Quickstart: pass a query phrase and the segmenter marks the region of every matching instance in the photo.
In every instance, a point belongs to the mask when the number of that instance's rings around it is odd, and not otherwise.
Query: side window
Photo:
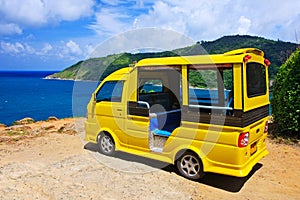
[[[158,79],[150,79],[144,80],[146,79],[141,79],[140,81],[139,94],[155,93],[159,93],[163,92],[163,85],[162,80]]]
[[[195,106],[201,108],[225,110],[232,110],[234,106],[233,97],[233,69],[232,64],[221,64],[216,66],[202,65],[190,66],[188,71],[189,85],[189,105]]]
[[[97,91],[96,98],[96,102],[106,101],[111,102],[121,102],[122,98],[123,84],[125,82],[121,81],[109,81],[105,83],[104,84],[98,92]]]
[[[227,69],[223,69],[222,71],[223,73],[224,91],[225,103],[225,107],[229,108],[231,107],[232,109],[234,105],[233,98],[233,69],[231,68]]]
[[[219,104],[218,103],[218,83],[217,70],[213,69],[196,69],[190,68],[189,73],[189,81],[190,85],[189,92],[189,104],[200,105],[210,106]]]
[[[265,67],[261,64],[257,63],[247,63],[246,69],[247,87],[247,95],[249,98],[258,96],[263,95],[265,95],[267,90],[266,85],[266,71]]]

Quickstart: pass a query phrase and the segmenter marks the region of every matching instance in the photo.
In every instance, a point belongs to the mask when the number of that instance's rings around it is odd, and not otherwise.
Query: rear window
[[[248,98],[264,95],[265,95],[267,90],[266,77],[266,71],[265,66],[259,63],[247,63],[246,69],[247,85],[247,94]]]

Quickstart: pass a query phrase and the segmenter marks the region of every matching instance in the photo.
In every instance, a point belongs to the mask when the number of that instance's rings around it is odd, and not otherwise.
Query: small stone
[[[35,120],[31,118],[27,117],[28,118],[24,118],[20,120],[14,122],[13,125],[22,125],[31,124],[35,122]]]
[[[58,118],[54,116],[49,116],[51,117],[48,117],[47,121],[49,122],[50,121],[58,121],[59,119]]]
[[[15,126],[11,126],[4,129],[7,131],[26,131],[31,130],[33,129],[29,126],[23,125],[13,125]]]
[[[53,125],[48,126],[44,127],[44,130],[48,131],[49,130],[54,129],[56,127]]]

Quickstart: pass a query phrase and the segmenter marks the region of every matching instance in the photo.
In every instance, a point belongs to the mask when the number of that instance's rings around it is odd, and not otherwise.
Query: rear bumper
[[[256,164],[264,157],[268,155],[269,152],[265,149],[266,150],[262,151],[258,154],[246,164],[242,166],[231,166],[233,165],[227,166],[215,163],[210,166],[205,172],[211,172],[216,173],[233,176],[240,177],[244,177],[248,175]]]
[[[267,134],[263,134],[265,135],[257,141],[257,146],[258,150],[251,156],[250,155],[250,144],[247,149],[242,149],[237,147],[235,155],[231,155],[236,157],[240,164],[228,164],[216,162],[212,161],[208,159],[206,164],[207,164],[204,170],[206,172],[211,172],[216,173],[233,176],[240,177],[244,177],[248,175],[256,164],[264,157],[268,155],[269,153],[266,147],[266,140]]]

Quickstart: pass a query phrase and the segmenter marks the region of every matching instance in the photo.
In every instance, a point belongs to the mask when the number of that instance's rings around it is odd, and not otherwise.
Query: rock
[[[23,125],[15,125],[13,126],[8,127],[4,130],[11,131],[28,131],[33,129],[29,126]]]
[[[67,123],[65,124],[58,129],[58,133],[69,134],[69,135],[73,135],[77,134],[76,130],[75,129],[75,124],[73,123]]]
[[[27,117],[27,118],[22,119],[14,122],[13,125],[22,125],[31,124],[35,122],[35,120],[31,118]]]
[[[50,125],[50,126],[43,127],[45,131],[46,130],[47,131],[55,128],[55,126],[54,125]]]
[[[47,122],[54,121],[58,121],[59,119],[58,118],[54,116],[50,116],[49,118],[48,116]]]
[[[0,128],[5,128],[7,126],[5,124],[1,124],[0,122]]]
[[[32,132],[32,128],[30,126],[22,125],[16,125],[8,127],[7,127],[2,131],[2,135],[3,134],[10,137],[18,137],[28,135]]]

